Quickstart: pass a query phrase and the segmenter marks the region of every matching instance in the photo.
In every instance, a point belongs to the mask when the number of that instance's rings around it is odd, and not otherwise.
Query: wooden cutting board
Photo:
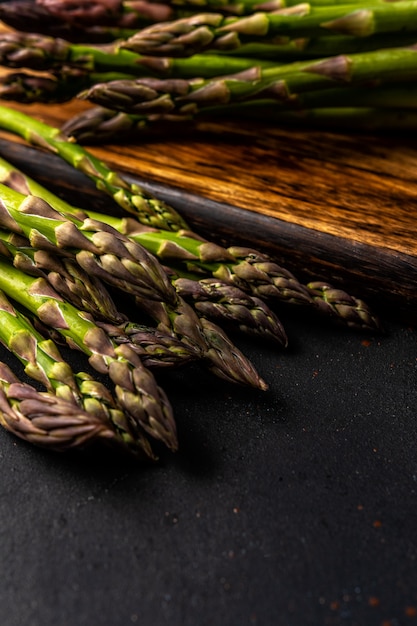
[[[291,128],[274,128],[262,124],[212,120],[193,125],[160,129],[119,145],[88,146],[94,154],[176,207],[196,231],[221,243],[250,245],[268,252],[303,280],[322,278],[348,289],[380,309],[385,314],[414,321],[417,310],[417,144],[414,137],[330,132]],[[102,207],[103,200],[87,182],[55,157],[27,148],[23,141],[7,133],[0,133],[0,153],[80,205],[83,198]],[[10,105],[57,126],[89,106],[85,103],[71,102],[65,105]]]

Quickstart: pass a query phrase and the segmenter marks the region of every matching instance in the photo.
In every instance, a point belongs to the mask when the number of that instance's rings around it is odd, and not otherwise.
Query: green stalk
[[[12,259],[15,266],[33,276],[41,276],[48,280],[58,293],[76,307],[89,313],[97,320],[103,320],[117,324],[122,323],[127,318],[118,311],[112,298],[103,283],[86,272],[72,257],[64,256],[58,256],[51,251],[33,248],[26,238],[0,229],[0,253],[7,258]]]
[[[210,11],[220,11],[230,13],[234,15],[250,14],[261,11],[277,11],[288,8],[293,7],[297,8],[301,5],[306,4],[298,0],[275,0],[262,2],[262,0],[233,0],[230,2],[227,0],[158,0],[161,2],[165,2],[169,5],[188,7],[193,7],[201,12],[204,8]],[[322,7],[342,5],[347,5],[367,6],[374,5],[389,1],[400,1],[398,0],[369,0],[365,2],[361,0],[310,0],[309,5],[313,7]]]
[[[146,228],[133,218],[120,218],[88,211],[91,218],[102,223],[106,223],[125,236],[143,246],[165,264],[169,263],[171,271],[185,278],[191,278],[197,281],[204,277],[212,278],[238,288],[251,296],[262,300],[275,299],[288,303],[307,306],[338,319],[349,326],[376,330],[380,328],[379,322],[367,306],[362,302],[345,293],[344,302],[350,301],[350,306],[338,309],[327,302],[319,303],[316,293],[314,299],[308,287],[299,282],[292,273],[273,262],[265,255],[255,250],[239,247],[222,248],[189,231],[181,231],[177,233]],[[12,166],[4,160],[0,159],[0,180],[14,188],[22,189],[41,198],[51,206],[65,214],[76,213],[80,210],[73,207]],[[165,325],[170,326],[165,311],[147,310],[160,320],[165,318]]]
[[[222,281],[210,278],[199,280],[177,276],[175,272],[171,280],[178,294],[187,301],[191,302],[198,313],[222,326],[228,327],[232,330],[270,341],[281,346],[287,346],[288,340],[284,328],[274,312],[268,307],[264,301],[248,294],[237,287]]]
[[[82,220],[82,229],[77,223],[78,217],[68,215],[68,220],[39,197],[22,194],[4,185],[0,185],[1,202],[0,209],[0,226],[25,235],[33,247],[73,255],[84,270],[112,285],[134,295],[138,306],[160,324],[159,330],[166,333],[172,333],[204,359],[211,371],[228,380],[262,389],[267,387],[247,358],[234,346],[227,353],[218,349],[220,341],[227,343],[222,329],[218,328],[218,341],[213,342],[214,326],[210,329],[210,337],[206,336],[203,320],[196,313],[176,292],[160,262],[140,244],[122,235],[104,222],[97,222],[89,218]]]
[[[0,18],[3,22],[16,29],[34,33],[45,32],[60,36],[66,36],[83,41],[109,41],[127,36],[138,29],[153,22],[170,19],[179,14],[177,10],[160,3],[141,1],[140,8],[136,5],[137,10],[128,12],[117,10],[108,11],[109,5],[100,1],[95,2],[89,0],[88,6],[77,3],[74,16],[74,4],[66,8],[66,1],[62,0],[54,7],[49,0],[47,4],[25,0],[10,0],[0,4]]]
[[[211,77],[243,71],[254,64],[254,60],[250,58],[229,57],[225,55],[203,54],[182,59],[142,56],[128,50],[120,49],[118,43],[102,46],[96,46],[85,44],[73,44],[63,39],[38,34],[19,32],[6,32],[0,34],[0,65],[10,68],[25,68],[39,71],[58,72],[67,84],[67,90],[64,82],[59,92],[65,94],[70,88],[73,92],[80,84],[79,90],[83,89],[82,82],[93,84],[100,81],[100,73],[105,80],[111,80],[112,74],[123,74],[135,77],[156,76],[190,78],[196,76]],[[264,68],[274,64],[268,61],[259,61]]]
[[[71,367],[62,357],[55,343],[50,339],[46,339],[40,334],[23,314],[16,309],[0,290],[0,342],[20,360],[27,375],[44,386],[49,393],[57,398],[57,402],[62,401],[70,405],[74,405],[72,411],[88,424],[90,415],[93,424],[101,422],[103,429],[98,432],[111,442],[140,458],[155,458],[148,440],[142,433],[133,431],[128,419],[116,404],[107,388],[85,372],[74,373]],[[93,428],[90,434],[95,436]]]
[[[76,169],[82,172],[96,184],[97,188],[112,197],[124,210],[133,214],[141,221],[152,226],[158,226],[167,230],[187,227],[184,221],[174,209],[146,192],[138,185],[129,183],[118,174],[112,170],[102,161],[78,144],[66,137],[60,130],[35,119],[31,116],[4,106],[0,106],[0,128],[19,135],[31,144],[40,147],[58,155]]]
[[[26,240],[15,242],[16,236],[0,229],[0,254],[12,260],[14,266],[32,276],[42,277],[47,280],[59,295],[76,307],[92,315],[97,325],[104,329],[117,345],[126,344],[139,355],[143,364],[150,369],[183,365],[197,359],[197,352],[171,334],[163,333],[154,328],[130,321],[118,311],[113,301],[102,283],[96,280],[81,268],[72,258],[60,257],[49,251],[32,248]]]
[[[43,278],[34,278],[16,268],[4,258],[0,258],[0,287],[7,296],[26,308],[39,318],[43,323],[59,332],[65,339],[69,347],[75,348],[86,354],[92,367],[101,373],[107,373],[115,386],[115,390],[120,406],[139,426],[139,430],[143,429],[153,437],[162,441],[172,449],[177,447],[175,424],[169,402],[165,394],[157,385],[152,374],[144,367],[136,354],[127,346],[117,346],[89,316],[62,299]]]
[[[21,72],[8,74],[0,78],[0,99],[28,104],[37,103],[44,103],[49,104],[66,102],[74,98],[83,90],[87,89],[98,82],[107,82],[112,80],[129,79],[135,79],[132,75],[117,73],[92,73],[79,71],[52,76],[48,76]]]
[[[116,438],[113,430],[101,419],[93,413],[87,412],[77,405],[57,396],[51,392],[40,392],[32,386],[26,383],[21,383],[17,377],[6,364],[0,362],[0,425],[13,434],[27,442],[48,449],[61,452],[70,449],[83,448],[88,444],[98,442],[113,442]]]
[[[96,321],[101,319],[118,324],[117,328],[113,326],[112,335],[118,343],[136,340],[143,338],[145,328],[129,322],[122,323],[121,315],[110,298],[108,304],[104,308],[106,291],[101,283],[96,286],[88,274],[72,259],[58,257],[49,251],[34,249],[24,242],[15,245],[8,232],[0,230],[0,241],[13,259],[14,265],[32,275],[41,275],[49,281],[59,294],[76,306],[91,313]],[[236,287],[222,283],[218,280],[192,281],[185,278],[171,277],[171,269],[165,268],[179,296],[192,303],[198,313],[214,321],[232,328],[240,327],[243,332],[267,337],[280,344],[286,345],[287,339],[283,328],[275,314],[260,300],[244,293]],[[148,340],[146,349],[141,345],[132,345],[133,349],[137,348],[146,364],[154,367],[172,364],[182,364],[196,359],[196,353],[174,337],[161,333],[157,337],[152,333]],[[77,214],[79,210],[66,203],[0,158],[0,178],[4,184],[41,198],[62,212]],[[0,253],[4,254],[0,246]]]
[[[42,33],[49,36],[62,37],[74,42],[107,43],[122,38],[126,38],[132,35],[137,29],[119,27],[115,25],[94,25],[84,26],[79,24],[64,22],[59,18],[54,17],[46,8],[31,0],[10,0],[0,3],[0,20],[6,25],[16,30],[31,33]]]
[[[302,96],[306,93],[323,91],[322,99],[325,104],[326,91],[337,89],[340,93],[344,88],[347,99],[352,88],[365,90],[373,82],[387,87],[398,83],[415,82],[417,75],[417,47],[388,49],[321,59],[310,62],[289,63],[284,66],[263,69],[255,67],[237,75],[212,79],[173,80],[167,79],[141,79],[116,81],[95,85],[85,92],[81,93],[81,97],[106,108],[128,113],[139,114],[167,113],[178,115],[194,115],[198,113],[208,113],[215,107],[223,107],[224,112],[232,103],[237,103],[269,99],[272,104],[275,99],[280,105],[295,106],[299,97],[302,106]]]
[[[391,33],[379,33],[365,37],[361,37],[350,35],[340,35],[336,36],[328,35],[318,37],[292,38],[282,37],[268,43],[254,42],[242,44],[239,48],[227,51],[216,50],[216,56],[239,57],[270,61],[278,63],[288,63],[348,54],[368,52],[388,48],[400,48],[415,45],[417,36],[413,33],[404,33],[399,31]],[[206,52],[205,54],[214,54]]]
[[[281,11],[276,13],[258,12],[243,18],[228,17],[214,13],[200,13],[191,17],[152,25],[139,31],[127,40],[121,42],[120,47],[144,55],[184,57],[210,50],[233,50],[248,42],[267,42],[278,37],[294,38],[349,35],[359,37],[366,37],[380,33],[415,33],[417,29],[417,5],[414,0],[372,5],[331,5],[324,7],[314,7],[306,3],[298,5],[298,10]]]

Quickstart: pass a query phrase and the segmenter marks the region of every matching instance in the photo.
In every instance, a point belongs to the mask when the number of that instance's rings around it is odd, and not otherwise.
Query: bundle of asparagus
[[[120,140],[124,133],[164,120],[193,119],[202,115],[245,116],[285,124],[291,121],[326,124],[344,123],[353,127],[414,128],[416,123],[415,96],[417,22],[414,2],[410,0],[385,1],[381,0],[331,2],[320,0],[304,3],[294,0],[260,3],[249,0],[227,4],[224,0],[200,2],[147,2],[155,12],[150,25],[143,25],[143,2],[120,1],[59,2],[42,0],[13,0],[0,6],[0,19],[15,28],[0,37],[0,65],[27,71],[11,72],[2,79],[1,97],[28,102],[65,101],[79,96],[105,108],[107,117],[105,139]],[[79,140],[92,137],[91,124],[99,123],[91,113],[69,127]],[[91,28],[110,28],[107,44],[92,43]],[[52,24],[77,28],[77,37],[60,38]],[[176,19],[178,10],[186,11],[186,16]]]
[[[127,180],[81,145],[90,141],[117,141],[156,124],[195,120],[203,116],[243,116],[287,124],[293,117],[326,121],[349,119],[357,128],[378,116],[388,128],[417,126],[413,83],[417,75],[415,3],[411,1],[357,0],[344,1],[315,0],[309,4],[290,0],[227,2],[223,0],[98,1],[13,0],[0,5],[0,18],[10,29],[0,36],[0,63],[7,71],[0,84],[0,98],[24,102],[59,102],[79,98],[96,105],[58,129],[15,109],[0,105],[0,128],[18,135],[40,150],[49,150],[91,179],[123,211],[123,217],[72,206],[4,159],[0,161],[0,285],[6,328],[0,340],[25,365],[25,373],[46,389],[21,384],[5,366],[0,367],[0,422],[8,429],[34,443],[62,449],[96,441],[111,441],[142,459],[155,459],[161,443],[175,451],[178,445],[175,422],[169,399],[156,381],[157,368],[200,363],[225,381],[267,390],[267,384],[225,332],[230,328],[274,341],[281,348],[289,341],[274,306],[291,306],[353,328],[380,331],[380,321],[363,301],[321,280],[305,284],[261,251],[234,245],[223,247],[192,231],[181,215],[171,206]],[[88,365],[108,378],[103,390],[90,374],[73,374],[58,352],[60,342],[86,355]],[[136,319],[115,307],[112,293],[122,293],[134,306]]]

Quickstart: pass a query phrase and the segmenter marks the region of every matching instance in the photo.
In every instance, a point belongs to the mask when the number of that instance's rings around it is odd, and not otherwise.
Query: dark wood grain
[[[342,285],[398,316],[407,316],[413,321],[417,308],[417,221],[414,216],[417,193],[417,147],[412,137],[398,137],[272,128],[261,124],[213,121],[149,133],[129,144],[98,146],[90,146],[91,151],[114,167],[175,206],[197,231],[226,243],[244,243],[266,250],[303,278],[322,277]],[[22,141],[1,132],[0,152],[78,204],[92,201],[101,208],[111,206],[85,179],[54,157],[25,148]],[[17,107],[57,126],[86,106],[75,102],[62,106]]]

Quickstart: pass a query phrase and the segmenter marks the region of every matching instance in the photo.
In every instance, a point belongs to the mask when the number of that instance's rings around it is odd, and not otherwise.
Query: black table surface
[[[108,626],[118,625],[165,626],[322,626],[344,624],[363,626],[400,626],[417,623],[417,572],[416,329],[387,319],[387,334],[380,336],[339,329],[285,311],[283,319],[291,342],[285,352],[243,337],[234,338],[271,386],[268,392],[255,392],[223,383],[197,366],[157,375],[175,409],[181,449],[177,454],[163,454],[158,465],[146,468],[107,454],[78,455],[49,453],[24,443],[4,431],[0,432],[0,452],[2,463],[0,507],[0,625],[5,626]]]

